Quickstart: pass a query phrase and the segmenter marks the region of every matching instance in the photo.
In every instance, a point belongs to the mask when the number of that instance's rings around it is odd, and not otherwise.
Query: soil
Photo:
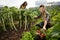
[[[23,31],[23,27],[22,29],[18,28],[17,27],[17,32],[14,28],[13,30],[11,29],[10,29],[6,31],[1,31],[0,34],[0,40],[20,40],[22,38],[22,34],[24,30]]]

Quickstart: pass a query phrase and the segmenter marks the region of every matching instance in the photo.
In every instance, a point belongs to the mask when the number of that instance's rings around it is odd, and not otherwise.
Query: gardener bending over
[[[50,20],[50,16],[48,12],[46,10],[44,5],[40,5],[40,6],[39,8],[40,12],[39,16],[35,16],[35,18],[40,18],[41,17],[43,21],[40,23],[36,25],[37,27],[38,25],[39,29],[36,30],[37,37],[33,39],[36,40],[46,40],[46,34],[41,33],[41,29],[40,28],[43,28],[44,31],[49,28],[51,27]]]
[[[47,13],[44,5],[40,5],[39,9],[40,11],[40,15],[39,16],[35,16],[35,18],[39,18],[42,17],[43,22],[40,23],[35,26],[37,26],[44,29],[45,30],[51,27],[50,22],[50,16],[48,12]]]

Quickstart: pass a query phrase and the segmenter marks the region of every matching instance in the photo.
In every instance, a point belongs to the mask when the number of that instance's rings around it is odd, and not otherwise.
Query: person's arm
[[[40,18],[41,16],[41,14],[38,14],[40,15],[33,17],[36,19]]]
[[[45,19],[43,29],[46,30],[47,21]]]
[[[45,17],[43,29],[47,30],[46,29],[46,26],[49,19],[49,14],[47,14],[46,19]]]

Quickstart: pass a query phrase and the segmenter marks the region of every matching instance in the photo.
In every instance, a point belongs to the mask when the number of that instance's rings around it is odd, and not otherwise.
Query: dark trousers
[[[44,24],[44,22],[42,22],[36,25],[37,26],[41,28],[43,28]],[[46,28],[47,29],[51,27],[52,25],[49,23],[47,23]]]

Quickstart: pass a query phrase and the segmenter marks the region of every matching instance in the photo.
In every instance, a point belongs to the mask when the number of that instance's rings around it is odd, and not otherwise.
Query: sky
[[[56,2],[60,1],[60,0],[0,0],[0,5],[8,6],[11,7],[9,6],[14,6],[18,8],[19,8],[21,4],[25,1],[27,1],[28,5],[27,8],[33,7],[37,6],[35,4],[36,1],[40,1],[43,2],[43,1],[47,2],[45,1],[50,2]]]

